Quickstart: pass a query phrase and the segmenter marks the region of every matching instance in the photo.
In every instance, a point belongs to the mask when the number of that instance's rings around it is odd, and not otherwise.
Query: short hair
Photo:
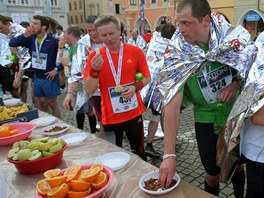
[[[27,22],[25,21],[23,21],[19,24],[23,27],[26,28],[31,25]]]
[[[57,27],[56,25],[56,29],[63,31],[63,27],[61,25],[58,25]]]
[[[161,25],[157,25],[159,26],[156,26],[155,31],[160,32],[161,30]]]
[[[89,16],[85,21],[86,24],[94,24],[95,20],[99,17],[95,16]]]
[[[166,23],[162,25],[161,26],[161,30],[160,28],[161,36],[166,38],[168,39],[171,39],[176,29],[174,25],[171,23]]]
[[[48,19],[46,17],[38,15],[33,16],[33,19],[38,20],[40,20],[41,24],[41,26],[46,26],[46,30],[48,30],[50,24]]]
[[[9,21],[10,22],[14,22],[11,20],[13,19],[7,16],[0,15],[0,21],[2,24],[7,25]]]
[[[190,7],[192,11],[192,16],[196,18],[201,22],[203,18],[204,17],[208,15],[210,18],[211,14],[211,9],[209,4],[207,0],[181,0],[178,4],[176,9],[177,13],[181,12],[186,6],[190,6]]]
[[[67,34],[71,34],[76,38],[80,38],[81,34],[80,28],[78,26],[74,25],[69,25],[71,26],[68,26],[66,30]]]
[[[95,30],[97,30],[97,28],[103,25],[106,25],[110,23],[111,22],[115,24],[118,29],[121,29],[121,23],[119,19],[120,18],[118,18],[114,15],[110,13],[106,14],[103,14],[101,15],[95,20],[94,25]]]

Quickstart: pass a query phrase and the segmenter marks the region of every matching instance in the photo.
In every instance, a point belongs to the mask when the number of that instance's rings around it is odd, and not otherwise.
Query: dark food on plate
[[[43,131],[46,132],[57,132],[67,128],[68,127],[64,127],[57,126],[53,127],[51,129]]]
[[[163,189],[162,190],[168,189],[175,185],[176,184],[176,180],[174,179],[173,178],[171,184],[167,187],[162,187],[158,179],[151,178],[148,180],[144,181],[145,186],[143,187],[147,190],[156,191],[159,189]]]

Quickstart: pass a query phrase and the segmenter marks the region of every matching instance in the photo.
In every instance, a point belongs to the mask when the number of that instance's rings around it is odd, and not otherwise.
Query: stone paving
[[[200,160],[197,148],[197,145],[195,137],[194,124],[193,118],[192,107],[190,107],[182,111],[180,122],[180,128],[179,133],[177,139],[176,151],[177,157],[177,171],[181,178],[192,185],[197,187],[203,189],[204,181],[204,170]],[[64,110],[62,106],[63,106],[63,101],[65,97],[65,92],[58,98],[61,107],[62,113],[62,120],[76,127],[76,121],[75,116],[73,112]],[[222,184],[220,186],[220,197],[234,198],[233,191],[232,184],[229,183],[228,185]],[[155,137],[153,144],[154,147],[158,152],[163,153],[163,137]],[[148,158],[148,162],[154,166],[159,167],[162,161],[161,159],[154,159]],[[123,148],[128,151],[130,150],[128,142],[125,136],[124,141]],[[84,131],[90,132],[89,126],[89,122],[86,116]],[[150,111],[146,111],[148,112],[143,116],[148,119]],[[99,132],[96,133],[99,134]]]

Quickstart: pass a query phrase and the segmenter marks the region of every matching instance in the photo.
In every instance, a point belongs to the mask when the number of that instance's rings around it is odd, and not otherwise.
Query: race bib
[[[137,108],[138,106],[138,101],[135,93],[134,95],[131,99],[127,100],[125,99],[121,96],[121,92],[117,92],[115,91],[115,87],[111,87],[108,89],[111,103],[112,107],[114,113],[121,113],[129,111]],[[132,83],[130,84],[122,85],[124,88],[131,85]]]
[[[33,51],[32,56],[32,68],[43,70],[46,70],[47,63],[47,59],[48,55],[43,53],[39,53],[39,55],[37,55],[37,53]]]
[[[204,98],[208,103],[212,103],[217,102],[217,94],[223,89],[232,83],[232,74],[228,66],[222,66],[212,71],[208,72],[207,76],[208,76],[206,81],[206,77],[203,75],[197,77],[198,82],[199,86]]]

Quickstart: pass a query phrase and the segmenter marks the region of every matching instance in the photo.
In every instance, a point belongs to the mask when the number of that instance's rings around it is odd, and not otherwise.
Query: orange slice
[[[71,180],[71,182],[70,182],[72,190],[79,191],[85,191],[89,188],[91,184],[88,182],[86,182],[82,180]]]
[[[49,178],[51,178],[59,175],[61,171],[60,169],[53,169],[49,170],[45,172],[44,173],[44,177]]]
[[[47,184],[47,179],[43,179],[38,182],[36,187],[38,192],[42,195],[45,196],[50,190],[51,189],[48,183]]]
[[[92,190],[91,186],[90,188],[89,186],[88,190],[79,192],[75,191],[68,191],[68,197],[71,198],[82,198],[90,194]]]
[[[101,163],[96,163],[92,165],[91,168],[92,169],[96,167],[99,167],[102,172],[104,168],[104,165]]]
[[[101,171],[99,167],[96,167],[92,169],[88,169],[88,170],[83,172],[81,176],[81,179],[88,182],[92,182],[96,181],[96,180],[100,174]]]
[[[81,166],[79,165],[74,165],[72,166],[67,168],[65,172],[64,171],[64,175],[69,175],[77,172],[77,173],[81,172]]]
[[[68,185],[65,183],[62,184],[56,187],[51,189],[47,194],[47,197],[50,198],[62,198],[66,197],[69,189]]]
[[[106,173],[104,172],[100,172],[100,173],[97,179],[93,182],[91,184],[94,189],[98,190],[107,184],[108,179]]]
[[[52,188],[56,187],[66,182],[67,178],[67,176],[65,175],[61,175],[63,176],[58,176],[51,178],[47,178],[47,182],[50,186]]]
[[[10,136],[15,135],[19,133],[18,129],[14,129],[9,132]]]

